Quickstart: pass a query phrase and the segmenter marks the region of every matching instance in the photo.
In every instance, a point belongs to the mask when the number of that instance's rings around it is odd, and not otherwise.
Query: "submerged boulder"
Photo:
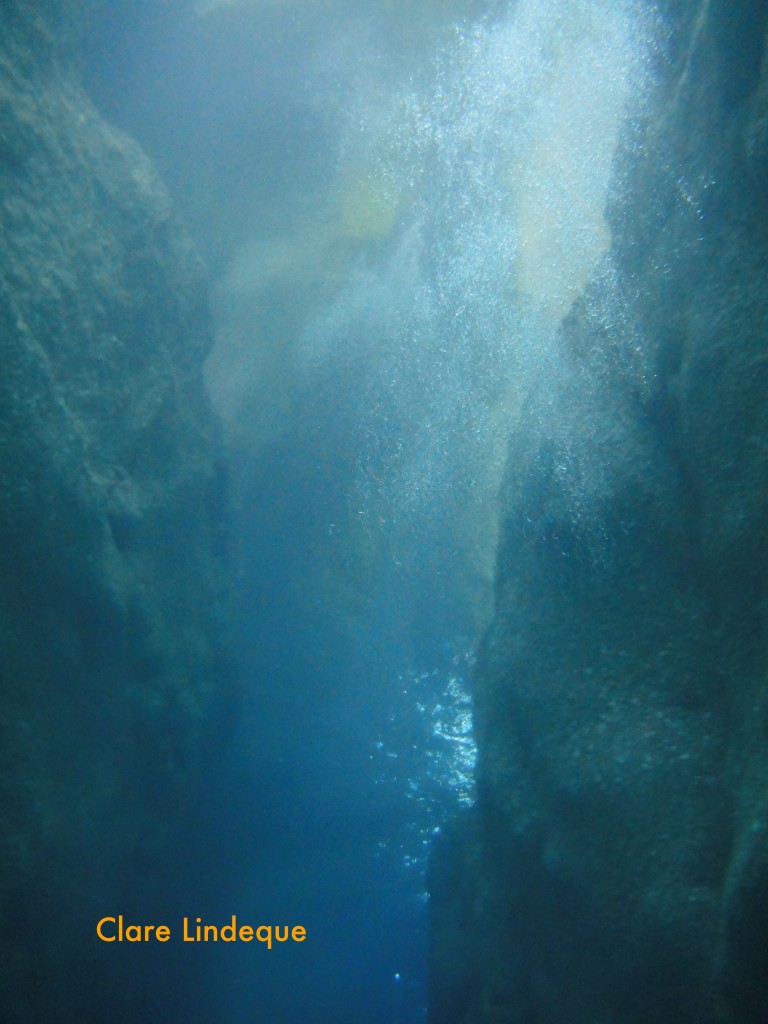
[[[222,652],[224,605],[223,523],[224,485],[219,431],[203,390],[202,364],[211,342],[202,266],[173,216],[166,193],[136,143],[103,122],[77,81],[74,38],[87,4],[10,2],[0,10],[0,353],[0,595],[2,763],[0,770],[0,1005],[4,1021],[81,1019],[94,988],[95,924],[151,856],[162,846],[227,712],[233,688]]]
[[[479,805],[438,848],[433,869],[432,1010],[433,1023],[606,1024],[764,1024],[768,1016],[768,699],[766,644],[768,559],[768,194],[766,190],[766,7],[761,3],[666,4],[671,34],[648,111],[616,163],[611,255],[559,329],[558,374],[533,389],[509,450],[496,578],[496,613],[482,650],[475,697],[479,765]]]

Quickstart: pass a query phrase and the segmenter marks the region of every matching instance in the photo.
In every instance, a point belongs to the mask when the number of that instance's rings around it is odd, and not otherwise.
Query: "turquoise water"
[[[508,443],[532,381],[558,376],[554,330],[592,273],[610,273],[605,211],[615,148],[643,110],[646,74],[664,36],[640,5],[592,0],[522,0],[518,3],[259,3],[242,1],[189,8],[115,5],[102,24],[88,69],[89,86],[106,115],[135,135],[152,156],[210,267],[216,344],[205,369],[211,400],[224,422],[229,446],[240,664],[247,696],[234,733],[189,831],[189,876],[180,886],[210,918],[287,919],[307,925],[307,946],[255,957],[252,949],[221,950],[175,965],[208,1021],[417,1022],[426,1012],[427,859],[430,843],[451,816],[472,805],[476,753],[471,724],[471,681],[477,645],[492,612],[499,489]]]

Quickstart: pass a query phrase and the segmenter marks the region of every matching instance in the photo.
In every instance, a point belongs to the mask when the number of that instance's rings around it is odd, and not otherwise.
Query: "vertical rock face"
[[[564,323],[559,337],[561,374],[533,392],[510,450],[497,571],[496,616],[485,643],[475,701],[481,763],[478,807],[437,850],[433,866],[432,1017],[435,1023],[638,1024],[652,1020],[685,1024],[758,1024],[768,1019],[768,695],[766,636],[768,548],[768,93],[765,4],[715,2],[669,5],[665,15],[673,27],[669,64],[661,68],[641,147],[624,153],[618,163],[611,268],[597,277]]]
[[[0,1004],[4,1020],[69,1020],[73,990],[92,956],[97,916],[119,912],[114,903],[137,857],[161,836],[173,816],[227,702],[227,682],[220,655],[222,477],[217,429],[205,399],[200,370],[210,342],[201,267],[173,219],[165,193],[137,146],[102,122],[72,74],[61,40],[67,41],[67,4],[8,3],[0,11],[0,515],[0,637],[2,724],[0,883]]]

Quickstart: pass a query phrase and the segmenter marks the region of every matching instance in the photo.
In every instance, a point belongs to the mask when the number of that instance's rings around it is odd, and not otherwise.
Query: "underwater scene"
[[[0,1022],[66,1024],[768,1024],[768,3],[742,0],[2,0],[0,29]]]

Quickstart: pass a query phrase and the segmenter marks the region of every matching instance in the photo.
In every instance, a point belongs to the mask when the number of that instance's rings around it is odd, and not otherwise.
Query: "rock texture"
[[[564,322],[559,337],[561,373],[533,392],[510,450],[497,574],[495,619],[485,642],[475,697],[480,763],[478,808],[445,837],[432,868],[432,1021],[436,1024],[648,1024],[764,1024],[768,1017],[768,588],[768,76],[765,59],[766,5],[761,3],[712,0],[698,4],[667,3],[663,13],[672,30],[667,63],[660,63],[650,110],[617,163],[611,258]]]
[[[169,829],[227,707],[232,686],[221,656],[223,476],[217,427],[206,402],[200,369],[210,343],[202,268],[171,214],[168,198],[136,144],[102,122],[78,83],[73,67],[73,31],[87,5],[9,2],[0,9],[0,573],[0,752],[0,1014],[5,1021],[82,1020],[83,991],[93,989],[94,927],[99,915],[111,913],[137,862]]]

